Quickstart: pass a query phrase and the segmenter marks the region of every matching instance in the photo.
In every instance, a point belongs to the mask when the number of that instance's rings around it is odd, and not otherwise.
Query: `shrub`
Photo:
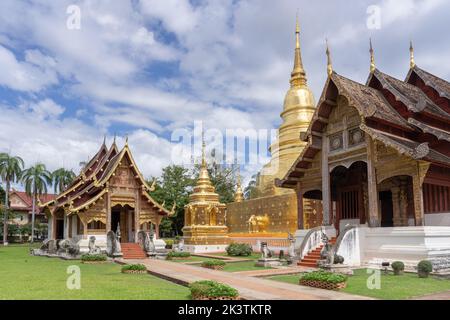
[[[224,266],[225,264],[226,263],[222,260],[214,259],[216,260],[207,260],[202,262],[202,266],[206,267],[215,266]]]
[[[167,259],[170,260],[174,258],[187,258],[191,256],[192,255],[188,252],[176,252],[172,251],[167,254]]]
[[[405,267],[403,262],[399,261],[394,261],[391,265],[391,266],[394,271],[395,276],[396,275],[400,275],[404,270]]]
[[[251,246],[247,244],[243,243],[231,243],[228,247],[227,245],[226,251],[229,256],[250,256],[253,251]]]
[[[96,261],[105,261],[107,260],[107,256],[102,254],[94,254],[92,255],[88,254],[84,254],[81,256],[81,260],[84,261],[89,261],[87,262]]]
[[[417,268],[419,277],[424,278],[428,277],[429,273],[431,273],[433,268],[431,262],[427,260],[423,260],[419,262]]]
[[[198,281],[194,282],[190,285],[191,294],[193,298],[204,296],[205,297],[237,297],[239,292],[235,289],[227,285],[215,281],[205,280],[202,281]]]
[[[174,240],[170,239],[166,239],[168,240],[165,240],[166,245],[165,248],[168,249],[172,249],[174,242]]]
[[[322,270],[318,270],[320,271],[315,271],[307,273],[306,273],[300,277],[300,280],[320,281],[324,282],[335,283],[339,283],[344,282],[347,280],[347,276],[340,274],[329,272]]]
[[[122,266],[122,272],[125,271],[144,271],[146,270],[146,266],[142,264],[132,264],[130,265],[126,265]]]
[[[344,260],[344,257],[340,255],[336,254],[334,256],[334,263],[337,264],[343,264]]]

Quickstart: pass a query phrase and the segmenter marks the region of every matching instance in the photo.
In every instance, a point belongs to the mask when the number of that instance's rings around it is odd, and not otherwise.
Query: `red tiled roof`
[[[17,207],[11,206],[11,209],[16,210],[24,211],[25,210],[31,212],[32,208],[32,199],[27,193],[22,191],[13,190],[11,191],[10,192],[10,196],[14,194],[15,194],[28,206],[25,208],[21,207]],[[39,199],[41,203],[45,203],[55,199],[57,195],[53,194],[47,194],[39,197]],[[40,213],[40,209],[37,203],[36,204],[36,213]]]

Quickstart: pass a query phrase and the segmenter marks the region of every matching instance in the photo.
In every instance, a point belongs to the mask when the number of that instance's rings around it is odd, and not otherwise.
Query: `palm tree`
[[[33,242],[34,238],[35,218],[36,204],[38,197],[44,194],[47,194],[47,185],[50,185],[52,182],[52,174],[46,169],[45,165],[41,163],[37,163],[36,165],[24,170],[22,176],[22,180],[25,185],[25,190],[30,197],[32,197],[32,211],[31,234],[31,242]]]
[[[67,170],[64,168],[59,168],[52,173],[52,177],[54,188],[55,193],[61,192],[66,189],[68,185],[70,185],[76,176],[74,172],[71,170]]]
[[[8,230],[8,224],[9,202],[9,197],[10,187],[11,183],[17,182],[21,177],[22,169],[24,166],[24,162],[21,157],[15,156],[11,156],[6,153],[0,153],[0,176],[6,187],[5,194],[5,205],[4,220],[3,241],[4,245],[8,244],[7,238]]]

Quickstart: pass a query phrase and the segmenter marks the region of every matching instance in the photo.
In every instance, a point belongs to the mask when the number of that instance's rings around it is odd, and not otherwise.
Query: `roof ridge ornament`
[[[410,55],[410,69],[412,69],[416,66],[414,56],[414,49],[413,44],[411,39],[410,44],[410,49],[409,47]]]
[[[332,76],[333,70],[331,56],[330,49],[329,51],[328,39],[326,39],[326,46],[327,64],[327,73],[330,78]]]
[[[370,37],[370,50],[369,48],[370,56],[370,72],[373,73],[374,73],[376,69],[375,62],[373,46],[372,45],[372,41]]]

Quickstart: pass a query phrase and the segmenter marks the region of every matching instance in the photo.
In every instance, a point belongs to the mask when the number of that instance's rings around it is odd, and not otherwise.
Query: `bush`
[[[320,271],[315,271],[307,273],[306,273],[300,277],[300,280],[320,281],[324,282],[335,283],[339,283],[344,282],[347,280],[347,276],[340,274],[329,272],[322,270],[318,270]]]
[[[202,266],[206,267],[213,266],[224,266],[226,263],[222,260],[214,259],[216,260],[207,260],[202,262]]]
[[[192,255],[188,252],[176,252],[172,251],[167,254],[167,260],[170,260],[174,258],[187,258],[191,256]]]
[[[142,264],[132,264],[130,265],[126,265],[122,266],[122,272],[125,271],[144,271],[146,270],[146,266]]]
[[[81,260],[84,261],[105,261],[107,260],[107,256],[102,254],[96,254],[92,255],[88,254],[84,254],[81,256]]]
[[[336,254],[334,256],[334,263],[337,264],[343,264],[344,260],[344,257],[340,255]]]
[[[231,243],[228,247],[227,245],[226,251],[229,256],[247,256],[251,255],[253,251],[251,246],[247,244],[243,243]]]
[[[172,249],[174,242],[175,241],[171,239],[167,239],[166,241],[165,239],[166,247],[164,248],[168,249]]]
[[[404,270],[405,267],[403,262],[399,261],[394,261],[391,265],[391,266],[394,271],[395,276],[396,275],[400,275]]]
[[[423,260],[419,262],[417,268],[419,277],[424,278],[428,277],[429,273],[431,273],[433,269],[431,262],[427,260]]]
[[[239,292],[235,289],[227,285],[215,281],[205,280],[202,281],[198,281],[194,282],[190,285],[191,294],[194,299],[201,296],[208,297],[237,297]]]

